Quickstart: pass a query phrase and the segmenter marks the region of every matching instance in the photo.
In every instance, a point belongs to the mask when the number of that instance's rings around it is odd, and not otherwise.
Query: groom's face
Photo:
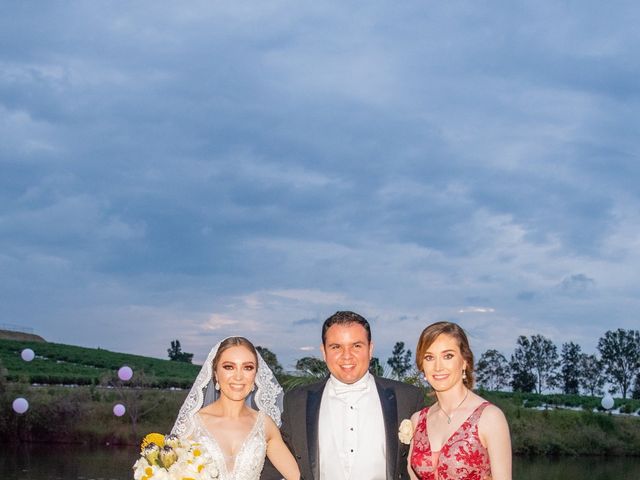
[[[368,341],[366,329],[357,323],[351,323],[346,325],[334,324],[326,331],[325,343],[321,347],[324,359],[331,374],[343,383],[352,384],[359,380],[367,373],[373,350],[373,343]]]

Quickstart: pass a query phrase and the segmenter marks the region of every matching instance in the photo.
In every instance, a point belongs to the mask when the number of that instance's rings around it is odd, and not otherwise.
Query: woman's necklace
[[[451,425],[452,417],[455,412],[462,404],[466,399],[468,395],[470,389],[466,389],[466,392],[462,400],[455,408],[451,410],[451,415],[450,415],[444,410],[439,402],[438,403],[440,410],[444,413],[447,418],[447,423]]]

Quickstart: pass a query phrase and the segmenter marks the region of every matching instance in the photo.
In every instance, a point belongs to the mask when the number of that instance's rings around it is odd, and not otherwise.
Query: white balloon
[[[29,406],[29,404],[27,400],[23,398],[16,398],[13,402],[12,406],[14,411],[19,414],[23,414],[24,413],[28,410]]]
[[[607,394],[602,398],[601,403],[602,407],[606,410],[607,410],[611,409],[614,405],[614,400],[610,394]]]
[[[27,348],[21,351],[21,357],[24,361],[29,362],[33,360],[35,356],[34,350]]]
[[[133,375],[133,371],[130,367],[125,365],[121,367],[118,371],[118,377],[123,381],[127,381],[131,379]]]
[[[118,417],[120,417],[124,415],[126,411],[126,409],[124,405],[120,404],[116,404],[113,408],[113,414]]]

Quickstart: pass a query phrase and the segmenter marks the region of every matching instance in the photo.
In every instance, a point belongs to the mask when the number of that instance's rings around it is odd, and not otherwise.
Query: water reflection
[[[4,480],[130,480],[132,476],[131,466],[137,458],[136,446],[124,448],[110,447],[94,448],[78,445],[69,445],[23,444],[9,449],[0,445],[0,477]]]
[[[132,480],[131,466],[138,457],[137,447],[133,446],[124,448],[112,447],[93,448],[76,445],[66,445],[25,444],[10,448],[5,445],[0,445],[0,479],[9,480]],[[640,458],[622,458],[588,457],[552,459],[546,458],[518,458],[514,459],[514,480],[569,480],[578,479],[601,480],[640,480]]]
[[[516,458],[514,462],[514,469],[513,476],[514,480],[571,480],[575,479],[604,480],[640,480],[640,458],[634,457],[613,458],[609,457],[573,457],[569,458]]]

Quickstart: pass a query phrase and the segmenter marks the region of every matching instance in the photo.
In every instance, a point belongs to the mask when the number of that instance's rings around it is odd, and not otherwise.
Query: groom
[[[373,351],[370,326],[364,317],[349,311],[339,311],[325,321],[322,330],[322,353],[331,375],[317,383],[297,388],[287,393],[284,399],[282,434],[298,463],[302,478],[306,480],[377,480],[408,479],[407,466],[408,445],[400,444],[398,437],[399,423],[424,406],[424,397],[419,389],[407,384],[375,376],[369,373],[369,365]],[[281,477],[268,464],[263,471],[261,480],[273,480]]]

